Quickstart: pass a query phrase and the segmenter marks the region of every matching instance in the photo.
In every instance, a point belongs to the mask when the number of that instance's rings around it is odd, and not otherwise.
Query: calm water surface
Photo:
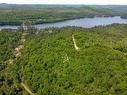
[[[34,25],[36,28],[41,29],[51,27],[58,27],[73,26],[77,26],[86,28],[90,28],[96,26],[103,25],[107,25],[115,23],[122,24],[127,24],[127,19],[123,19],[118,16],[114,17],[99,17],[89,18],[85,18],[70,20],[64,21],[52,23],[48,23],[42,24]],[[0,26],[0,29],[6,28],[17,29],[18,26]]]

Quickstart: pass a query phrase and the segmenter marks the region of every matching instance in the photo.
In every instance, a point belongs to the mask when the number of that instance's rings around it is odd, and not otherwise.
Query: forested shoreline
[[[88,17],[93,17],[97,16],[101,17],[106,16],[112,17],[110,16],[121,16],[122,18],[126,18],[127,12],[126,14],[127,8],[127,6],[94,6],[61,6],[56,5],[52,6],[48,5],[47,6],[41,5],[39,7],[32,5],[26,5],[28,6],[22,5],[7,5],[7,7],[0,5],[0,25],[21,25],[23,22],[28,21],[32,24],[37,24],[48,23],[61,21],[74,19]]]

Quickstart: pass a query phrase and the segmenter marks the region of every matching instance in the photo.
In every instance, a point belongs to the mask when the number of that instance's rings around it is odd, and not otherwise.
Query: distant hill
[[[30,21],[31,24],[39,24],[52,22],[56,22],[60,21],[73,19],[85,17],[106,16],[121,16],[123,18],[127,18],[127,5],[50,5],[32,4],[31,5],[25,4],[11,4],[1,3],[0,6],[0,25],[20,25],[25,21]]]
[[[84,5],[74,5],[76,6],[72,5],[50,5],[36,4],[11,4],[1,3],[0,5],[0,9],[18,9],[16,8],[22,9],[31,8],[35,9],[42,8],[46,8],[59,7],[80,7]]]
[[[122,9],[123,10],[127,10],[127,5],[51,5],[37,4],[14,4],[0,3],[0,9],[17,9],[18,8],[22,9],[29,8],[36,8],[34,9],[42,8],[46,8],[59,7],[70,7],[77,8],[87,6],[87,7],[98,8],[106,8],[110,9],[121,10]]]

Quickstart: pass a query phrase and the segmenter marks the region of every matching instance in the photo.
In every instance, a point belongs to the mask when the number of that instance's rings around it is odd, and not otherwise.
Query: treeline
[[[67,7],[62,6],[64,7],[57,6],[59,7],[48,6],[50,7],[38,8],[28,8],[24,9],[20,8],[16,9],[15,8],[11,9],[0,9],[0,25],[20,25],[25,21],[29,21],[33,24],[47,23],[52,22],[62,21],[65,20],[79,18],[86,17],[103,16],[124,16],[126,17],[127,13],[126,15],[126,10],[124,11],[123,12],[122,8],[126,8],[126,6],[121,8],[120,9],[122,10],[118,10],[118,11],[113,8],[106,8],[102,6],[98,7],[88,6],[79,6],[75,7],[77,6]]]

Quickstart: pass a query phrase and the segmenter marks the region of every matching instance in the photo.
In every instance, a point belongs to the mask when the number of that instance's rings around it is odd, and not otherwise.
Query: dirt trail
[[[35,95],[35,94],[31,92],[31,91],[25,84],[21,82],[21,84],[27,92],[31,95]]]
[[[72,35],[72,38],[74,45],[75,50],[78,51],[81,49],[77,46],[76,41],[74,37],[74,35]]]
[[[20,42],[21,44],[15,48],[13,52],[15,56],[15,57],[19,57],[21,54],[20,50],[24,47],[24,43],[26,40],[25,39],[25,35],[26,37],[27,33],[22,33],[22,36]]]
[[[29,34],[27,33],[22,33],[22,36],[20,41],[18,42],[20,43],[15,49],[14,47],[13,53],[15,57],[14,59],[10,59],[5,61],[4,63],[9,64],[14,64],[14,60],[19,57],[21,56],[21,51],[20,53],[21,50],[24,46],[24,42],[26,41],[25,36]],[[35,94],[31,92],[31,91],[22,81],[21,84],[26,91],[31,95],[35,95]]]
[[[16,48],[15,49],[16,53],[15,54],[16,57],[19,57],[21,54],[20,50],[24,47],[24,43],[26,40],[25,39],[25,35],[26,37],[27,33],[24,33],[22,34],[21,43],[23,43]],[[33,93],[32,92],[28,87],[29,86],[26,86],[22,81],[21,84],[26,91],[31,95],[36,95]]]
[[[28,33],[22,33],[22,36],[20,42],[19,40],[20,44],[21,45],[18,45],[15,49],[14,47],[13,53],[15,57],[16,58],[20,56],[21,54],[20,50],[24,47],[25,37],[27,34]],[[4,62],[6,64],[13,64],[14,60],[15,59],[9,59]]]
[[[24,43],[26,40],[25,39],[25,35],[26,37],[27,33],[22,33],[22,36],[20,42],[21,44],[15,48],[13,54],[14,52],[15,57],[17,58],[21,56],[21,54],[20,50],[24,47]],[[35,95],[35,94],[31,92],[31,91],[22,81],[21,84],[26,91],[31,95]]]
[[[8,64],[13,64],[14,59],[13,61],[13,59],[8,59],[10,60],[7,60],[3,63]]]
[[[26,33],[22,33],[22,36],[20,42],[21,44],[15,48],[13,52],[16,58],[20,56],[21,56],[21,54],[20,50],[24,47],[24,42],[26,41],[25,36],[28,34]]]

